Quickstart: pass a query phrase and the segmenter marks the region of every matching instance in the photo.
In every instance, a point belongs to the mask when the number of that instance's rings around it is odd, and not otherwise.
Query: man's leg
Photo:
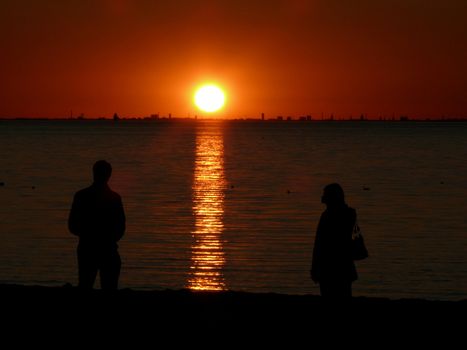
[[[93,253],[82,248],[78,248],[77,254],[78,258],[79,282],[78,287],[84,289],[92,289],[97,275],[98,267],[98,263]]]
[[[120,274],[121,266],[121,259],[119,253],[116,251],[108,253],[102,260],[102,263],[100,269],[100,274],[101,288],[104,290],[114,290],[118,289],[118,283]]]

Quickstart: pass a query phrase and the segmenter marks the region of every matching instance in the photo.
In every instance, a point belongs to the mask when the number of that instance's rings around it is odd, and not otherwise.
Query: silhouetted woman
[[[353,281],[357,280],[357,274],[351,253],[351,246],[353,229],[356,221],[356,211],[345,203],[343,189],[339,184],[336,183],[325,186],[321,202],[328,206],[322,214],[317,228],[314,246],[311,273],[311,278],[315,283],[319,283],[321,296],[330,299],[349,299],[352,295],[351,286]]]

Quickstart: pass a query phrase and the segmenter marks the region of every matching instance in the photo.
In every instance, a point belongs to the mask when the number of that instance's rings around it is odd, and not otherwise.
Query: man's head
[[[93,169],[94,183],[99,184],[106,184],[110,178],[111,177],[112,169],[111,164],[104,160],[99,160],[94,164]]]

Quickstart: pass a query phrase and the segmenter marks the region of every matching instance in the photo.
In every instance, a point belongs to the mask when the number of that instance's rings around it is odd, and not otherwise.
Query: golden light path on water
[[[226,289],[223,273],[225,259],[222,242],[222,233],[224,229],[223,219],[224,213],[224,191],[226,182],[224,172],[224,150],[222,132],[222,125],[215,123],[210,123],[198,128],[196,143],[196,155],[193,188],[193,211],[195,218],[195,227],[192,233],[195,240],[192,251],[190,276],[188,280],[188,288],[195,290],[222,290]]]

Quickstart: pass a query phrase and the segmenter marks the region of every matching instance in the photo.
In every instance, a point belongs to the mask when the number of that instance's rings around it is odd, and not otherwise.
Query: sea
[[[53,286],[77,285],[77,238],[68,231],[67,221],[74,193],[92,183],[92,164],[102,158],[112,163],[113,171],[110,186],[122,196],[127,222],[126,234],[119,243],[122,265],[119,287],[140,290],[188,289],[195,290],[222,290],[303,295],[319,295],[319,286],[311,281],[309,273],[316,228],[324,207],[320,200],[325,185],[338,182],[343,187],[348,205],[354,208],[370,255],[367,259],[356,262],[359,278],[353,285],[353,296],[392,298],[420,298],[432,300],[459,300],[467,298],[467,122],[318,121],[174,120],[0,120],[0,283]]]

